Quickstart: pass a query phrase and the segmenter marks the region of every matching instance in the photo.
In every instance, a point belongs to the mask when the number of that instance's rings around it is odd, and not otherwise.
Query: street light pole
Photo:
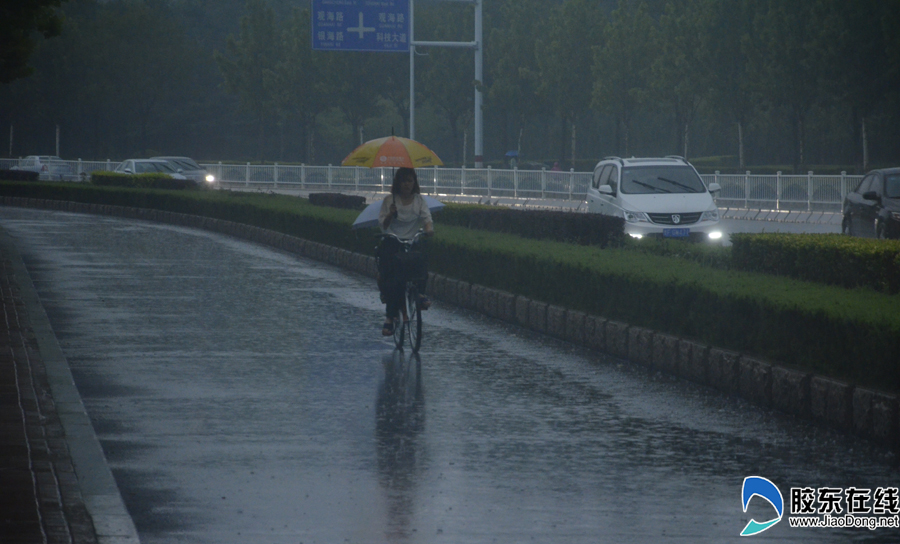
[[[482,24],[482,8],[483,0],[476,0],[475,13],[475,38],[477,45],[475,52],[475,78],[474,117],[475,129],[474,142],[475,168],[484,168],[483,147],[483,113],[482,98],[483,76],[483,47]]]
[[[414,0],[409,0],[409,16],[410,66],[409,99],[409,138],[415,141],[415,81],[414,77],[415,71],[415,56],[414,33]]]

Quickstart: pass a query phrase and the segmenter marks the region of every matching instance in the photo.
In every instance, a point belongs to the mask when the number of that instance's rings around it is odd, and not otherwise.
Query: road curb
[[[68,519],[72,541],[79,542],[97,541],[101,544],[132,544],[140,542],[134,523],[125,505],[73,379],[68,362],[63,353],[25,265],[13,241],[5,231],[0,230],[0,246],[9,259],[15,279],[44,367],[52,398],[61,426],[82,500],[93,525],[94,535],[74,534],[90,530]],[[62,477],[57,477],[61,494],[67,493],[66,486],[73,483]]]

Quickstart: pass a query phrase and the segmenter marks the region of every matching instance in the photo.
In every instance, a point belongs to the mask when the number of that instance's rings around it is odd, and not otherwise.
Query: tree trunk
[[[565,144],[566,146],[566,140],[565,136],[566,130],[566,118],[564,115],[560,115],[560,145],[558,157],[554,157],[554,161],[562,161],[566,155]]]
[[[744,145],[743,122],[740,120],[738,120],[737,125],[738,129],[739,147],[739,166],[742,172],[745,167],[745,150]]]
[[[464,130],[463,135],[462,158],[462,165],[464,169],[467,161],[467,140],[468,134],[467,130]]]
[[[521,146],[524,130],[524,126],[520,128],[518,138],[516,151],[517,153],[517,162],[519,159],[520,154],[521,156]]]
[[[572,122],[571,141],[571,168],[575,169],[576,165],[576,124],[574,118]]]
[[[861,119],[861,126],[862,148],[862,157],[863,173],[869,169],[869,161],[868,144],[867,133],[866,118],[863,116]]]
[[[689,157],[689,123],[686,122],[683,127],[683,156],[687,161]]]
[[[623,122],[621,116],[617,115],[615,121],[615,155],[621,155],[621,143],[622,137],[621,135]]]

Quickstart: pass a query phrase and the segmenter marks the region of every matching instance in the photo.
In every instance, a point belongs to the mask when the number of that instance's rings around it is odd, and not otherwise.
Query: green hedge
[[[37,181],[39,178],[39,173],[34,171],[18,170],[0,170],[0,179],[18,181]]]
[[[528,296],[542,301],[756,355],[813,372],[885,390],[900,391],[900,371],[896,354],[900,352],[900,295],[888,295],[868,289],[849,289],[758,273],[718,269],[678,257],[653,255],[628,249],[603,249],[478,230],[441,223],[449,207],[435,216],[437,234],[430,242],[430,270],[452,277]],[[311,205],[307,200],[290,196],[246,193],[142,190],[69,184],[43,184],[1,183],[0,194],[160,209],[237,221],[372,255],[375,244],[372,232],[349,229],[359,212]]]
[[[175,179],[168,175],[160,173],[126,174],[104,171],[96,171],[91,174],[90,182],[94,185],[108,187],[129,187],[147,189],[179,190],[197,188],[196,184],[191,180],[185,180]]]
[[[731,236],[732,245],[732,264],[735,269],[781,275],[806,281],[811,281],[850,288],[857,287],[868,287],[884,293],[895,294],[900,293],[900,240],[882,240],[866,239],[835,234],[735,234]]]
[[[450,205],[440,212],[440,219],[442,223],[495,232],[515,234],[526,238],[539,239],[546,239],[583,245],[595,245],[601,247],[624,245],[624,219],[605,215],[541,210],[520,210],[508,208],[479,205]]]

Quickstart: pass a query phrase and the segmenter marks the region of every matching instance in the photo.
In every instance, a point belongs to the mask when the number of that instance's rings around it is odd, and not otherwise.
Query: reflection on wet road
[[[755,501],[746,515],[741,509],[741,483],[746,476],[761,475],[777,483],[787,503],[790,487],[886,487],[900,484],[894,458],[867,443],[752,407],[744,402],[438,303],[426,315],[424,344],[420,358],[398,353],[380,334],[380,306],[373,280],[213,233],[136,221],[55,212],[0,208],[0,223],[18,243],[67,358],[143,543],[317,543],[736,542],[748,519],[769,520],[773,513]],[[900,542],[898,530],[792,529],[783,521],[757,538],[796,542]]]

